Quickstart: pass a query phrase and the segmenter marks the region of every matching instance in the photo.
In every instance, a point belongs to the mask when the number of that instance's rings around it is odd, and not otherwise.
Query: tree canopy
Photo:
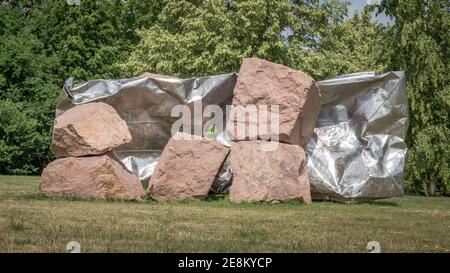
[[[383,2],[382,10],[395,19],[395,23],[390,32],[392,39],[391,47],[394,51],[389,62],[390,69],[405,70],[407,78],[407,84],[410,113],[410,125],[407,142],[409,149],[409,153],[406,168],[406,177],[410,191],[423,194],[434,195],[438,193],[450,194],[450,146],[449,142],[450,132],[450,66],[450,8],[448,0],[425,0],[405,1],[389,0]]]

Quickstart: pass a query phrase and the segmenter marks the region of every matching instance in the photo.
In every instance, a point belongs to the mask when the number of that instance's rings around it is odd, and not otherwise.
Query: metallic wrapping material
[[[236,83],[237,74],[228,74],[197,78],[182,79],[157,75],[143,76],[129,79],[109,80],[93,80],[73,86],[72,79],[68,80],[63,88],[56,109],[56,116],[77,105],[92,102],[104,102],[114,107],[121,117],[126,121],[132,136],[132,143],[118,147],[113,151],[116,157],[131,171],[143,181],[147,181],[151,176],[163,149],[171,136],[171,126],[179,117],[171,117],[172,108],[176,105],[187,105],[193,114],[193,107],[196,102],[201,102],[203,107],[214,104],[224,107],[231,104],[233,89]],[[215,140],[226,145],[223,134],[218,134]],[[228,170],[224,167],[225,177]]]
[[[355,73],[319,82],[322,95],[322,109],[316,124],[313,136],[305,149],[308,155],[308,167],[313,199],[327,199],[344,202],[360,202],[403,195],[403,171],[407,148],[404,141],[408,125],[408,117],[407,96],[404,72],[391,72],[380,75],[371,72]]]
[[[408,124],[407,96],[403,72],[391,72],[380,75],[370,72],[362,72],[319,82],[322,95],[322,109],[312,139],[305,149],[308,156],[308,169],[314,199],[328,199],[345,202],[361,202],[376,199],[398,196],[403,193],[403,167],[407,150],[404,141]],[[171,127],[176,118],[171,117],[172,107],[179,104],[193,106],[194,102],[201,101],[203,106],[214,104],[224,107],[231,104],[233,91],[237,74],[229,74],[199,78],[181,79],[155,75],[116,80],[93,80],[73,86],[71,78],[67,81],[60,96],[56,111],[57,116],[75,105],[96,101],[101,101],[113,106],[128,125],[133,138],[132,143],[116,148],[113,153],[129,170],[133,172],[143,181],[147,182],[151,176],[161,153],[171,134]],[[226,193],[231,183],[232,174],[228,158],[212,186],[212,193]],[[230,143],[223,133],[216,136],[217,141],[229,147]]]

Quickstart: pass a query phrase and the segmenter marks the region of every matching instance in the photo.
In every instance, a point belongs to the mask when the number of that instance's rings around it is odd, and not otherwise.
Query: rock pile
[[[251,201],[267,201],[276,202],[294,199],[302,200],[307,203],[311,202],[310,186],[306,166],[305,153],[301,146],[308,143],[313,131],[314,125],[320,111],[321,97],[318,86],[312,78],[301,71],[297,71],[278,64],[255,58],[250,58],[243,61],[234,91],[233,104],[234,108],[228,125],[228,129],[234,140],[231,149],[231,167],[233,171],[233,180],[230,190],[230,198],[232,202]],[[237,112],[240,106],[249,110],[248,106],[257,106],[252,109],[260,114],[259,109],[263,106],[268,106],[267,111],[270,117],[270,106],[279,105],[279,128],[276,140],[280,141],[276,148],[270,149],[264,148],[269,143],[259,140],[248,141],[250,119],[239,119]],[[236,132],[240,122],[247,130],[243,137]],[[258,139],[268,139],[258,131],[253,134]],[[262,119],[258,117],[256,129],[261,125]],[[266,120],[268,129],[274,127]],[[273,131],[268,135],[273,135]]]
[[[320,110],[321,100],[319,89],[314,80],[303,72],[256,58],[250,58],[243,61],[234,91],[233,106],[246,108],[250,115],[260,115],[260,111],[263,106],[268,106],[269,118],[274,105],[279,108],[279,123],[277,132],[272,131],[274,124],[268,123],[268,132],[251,132],[248,128],[252,121],[237,119],[234,107],[227,128],[232,137],[231,154],[227,148],[213,140],[182,133],[175,134],[166,144],[151,178],[146,195],[138,178],[116,159],[111,150],[131,142],[130,131],[126,124],[112,107],[104,103],[91,103],[75,106],[61,115],[55,121],[51,149],[58,159],[51,163],[43,170],[40,187],[41,191],[48,196],[75,196],[85,198],[136,200],[146,197],[159,201],[203,199],[210,193],[213,182],[224,165],[229,153],[229,159],[233,173],[233,179],[230,190],[230,198],[232,202],[247,202],[256,201],[279,202],[295,199],[310,203],[311,197],[305,154],[302,145],[307,145]],[[247,132],[254,133],[255,138],[243,137],[236,133],[235,128],[244,126]],[[258,117],[256,127],[265,121]],[[141,77],[148,77],[154,74],[145,74]]]
[[[133,200],[140,200],[145,193],[139,180],[135,175],[131,173],[116,159],[112,153],[105,154],[118,146],[131,142],[131,136],[126,124],[112,107],[104,103],[91,103],[73,107],[55,119],[51,149],[58,159],[49,164],[43,171],[41,178],[40,189],[48,197],[63,196],[73,196],[87,198]]]

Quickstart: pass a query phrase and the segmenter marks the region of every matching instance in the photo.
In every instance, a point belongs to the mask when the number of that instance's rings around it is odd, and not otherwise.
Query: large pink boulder
[[[69,157],[56,160],[47,165],[42,174],[41,178],[40,189],[42,193],[49,197],[73,196],[84,198],[113,199],[126,200],[140,200],[146,194],[139,179],[133,174],[129,172],[117,161],[111,155],[102,155],[100,156],[78,157]]]
[[[55,119],[51,149],[56,157],[69,157],[74,156],[97,155],[107,152],[121,145],[131,142],[131,135],[126,123],[120,117],[113,107],[104,103],[89,103],[76,106],[70,109]]]
[[[269,142],[256,140],[258,141],[249,141],[233,142],[231,149],[231,167],[233,171],[233,179],[230,191],[230,198],[232,202],[252,202],[257,201],[280,202],[294,199],[298,200],[302,200],[306,203],[311,203],[311,199],[310,186],[306,164],[305,152],[300,146],[278,143],[278,148],[273,150],[269,150],[264,146]]]
[[[216,176],[220,170],[229,152],[228,149],[213,140],[193,136],[183,133],[178,133],[171,138],[162,153],[159,161],[149,182],[149,195],[151,199],[162,201],[176,200],[197,199],[205,198],[208,194]]]
[[[300,145],[304,146],[308,143],[313,131],[315,123],[321,108],[321,97],[318,86],[314,79],[301,71],[295,70],[282,65],[269,62],[265,60],[254,58],[246,58],[242,63],[236,85],[234,89],[233,105],[234,109],[231,113],[228,128],[233,140],[248,140],[250,135],[254,134],[256,139],[267,139],[268,134],[264,132],[248,132],[244,135],[239,135],[236,131],[239,125],[249,129],[249,122],[260,125],[264,122],[269,129],[269,135],[274,132],[278,137],[279,141],[287,143]],[[258,120],[252,122],[247,119],[239,119],[236,114],[239,107],[246,107],[254,105],[256,109],[260,110],[262,106],[267,106],[268,119],[258,116]],[[279,134],[276,134],[275,127],[271,125],[270,118],[274,104],[279,107]],[[246,108],[244,111],[252,112],[251,108]],[[273,128],[271,132],[269,128]]]

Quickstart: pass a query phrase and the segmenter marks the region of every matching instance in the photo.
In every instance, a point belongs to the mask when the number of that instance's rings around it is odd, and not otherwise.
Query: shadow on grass
[[[205,200],[205,201],[210,202],[221,202],[225,201],[228,202],[229,200],[228,195],[222,194],[217,194],[215,195],[209,195]]]
[[[138,204],[142,203],[149,204],[156,203],[155,201],[149,200],[143,200],[139,201],[135,200],[127,200],[107,199],[85,198],[83,198],[75,196],[70,196],[52,197],[50,198],[41,193],[34,193],[30,194],[26,194],[18,195],[14,197],[15,200],[30,201],[68,201],[87,202],[110,203],[129,203]]]
[[[399,207],[398,203],[390,201],[371,201],[366,204],[373,206],[392,207]]]
[[[390,207],[399,207],[399,203],[392,201],[383,201],[377,200],[361,202],[355,201],[344,202],[340,202],[335,200],[315,200],[314,199],[313,204],[324,204],[348,206],[356,206],[367,205],[371,206]]]
[[[29,194],[25,194],[14,196],[14,199],[17,200],[28,200],[32,201],[39,200],[48,200],[48,199],[44,194],[40,193],[33,193]]]
[[[278,203],[256,202],[244,202],[237,204],[231,202],[228,195],[224,194],[210,195],[204,200],[185,200],[165,202],[159,202],[146,199],[138,201],[134,200],[125,200],[105,199],[105,200],[93,198],[82,198],[75,196],[53,197],[50,198],[39,192],[40,193],[32,193],[13,196],[15,200],[30,201],[69,201],[86,202],[109,203],[119,203],[142,204],[156,204],[189,205],[193,205],[208,206],[212,205],[222,207],[269,207],[302,206],[308,206],[301,201],[294,200]],[[398,203],[391,201],[372,201],[364,203],[360,203],[346,204],[329,200],[322,200],[318,201],[314,201],[313,204],[333,204],[345,206],[356,205],[365,205],[383,207],[399,207]]]

